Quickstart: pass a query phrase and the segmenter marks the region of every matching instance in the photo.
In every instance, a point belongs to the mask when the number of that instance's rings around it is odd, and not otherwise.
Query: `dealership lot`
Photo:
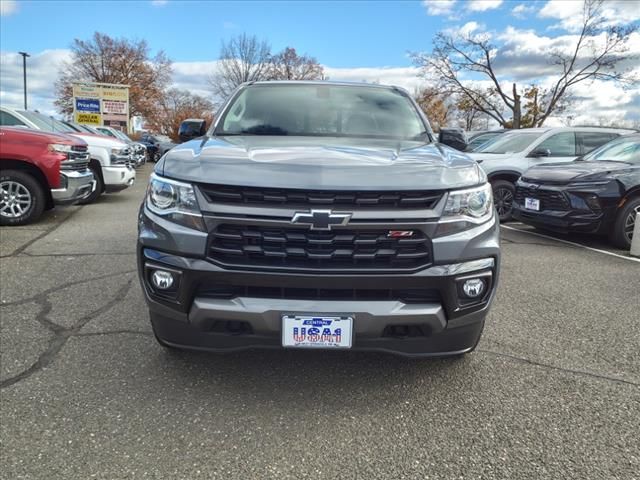
[[[524,232],[521,224],[502,230],[503,261],[498,295],[478,350],[462,360],[414,361],[378,354],[290,351],[255,351],[225,355],[167,352],[154,342],[135,269],[136,216],[151,166],[139,170],[137,185],[119,194],[103,196],[95,205],[53,210],[37,225],[1,230],[1,389],[0,429],[3,447],[0,468],[5,478],[523,478],[637,478],[640,467],[640,396],[639,263]],[[596,240],[572,237],[568,240],[607,249]]]

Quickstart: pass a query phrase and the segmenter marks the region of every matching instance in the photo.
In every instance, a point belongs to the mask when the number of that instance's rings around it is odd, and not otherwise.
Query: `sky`
[[[0,0],[0,104],[18,107],[22,105],[22,61],[17,51],[28,51],[29,107],[53,114],[53,85],[61,64],[69,59],[69,48],[74,38],[89,39],[96,30],[111,36],[147,40],[153,54],[162,49],[173,61],[173,85],[207,96],[212,96],[207,81],[213,73],[221,42],[241,33],[254,35],[269,42],[274,52],[291,45],[299,52],[316,57],[331,80],[371,81],[402,86],[412,91],[424,83],[408,52],[430,51],[433,36],[439,31],[488,32],[497,44],[505,46],[509,55],[500,73],[506,81],[515,79],[522,83],[549,82],[549,49],[567,47],[575,33],[575,18],[581,7],[581,0],[518,1],[498,0],[350,1],[248,1],[226,2],[165,0],[97,1],[24,1]],[[615,121],[629,122],[640,119],[640,85],[627,90],[598,82],[594,85],[583,85],[575,92],[579,104],[570,115],[578,119],[595,115]],[[640,22],[640,0],[609,0],[605,12],[612,24]],[[635,34],[629,47],[640,55],[640,35]]]

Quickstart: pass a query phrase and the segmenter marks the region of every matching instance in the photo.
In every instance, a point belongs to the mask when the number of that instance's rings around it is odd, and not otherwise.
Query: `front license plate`
[[[540,201],[541,200],[532,198],[526,197],[525,198],[525,208],[531,210],[539,211],[540,209]]]
[[[352,344],[353,318],[348,316],[324,316],[311,314],[309,315],[284,315],[282,318],[282,343],[284,347],[309,348],[351,348]]]

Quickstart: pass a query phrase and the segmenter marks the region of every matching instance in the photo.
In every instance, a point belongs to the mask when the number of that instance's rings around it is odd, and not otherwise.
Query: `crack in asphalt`
[[[490,350],[478,348],[476,351],[506,358],[520,362],[552,370],[560,371],[577,375],[586,376],[616,383],[621,384],[631,385],[636,387],[640,387],[640,384],[632,381],[586,371],[567,368],[540,362],[524,357],[520,357],[516,355]]]
[[[106,336],[113,335],[130,334],[134,335],[138,335],[153,336],[153,333],[150,331],[130,330],[126,329],[121,329],[119,330],[114,330],[98,332],[82,332],[74,334],[71,336],[78,337]]]
[[[114,297],[110,301],[77,320],[74,325],[70,327],[63,327],[51,321],[47,316],[51,309],[51,304],[47,296],[60,289],[51,289],[52,292],[39,294],[41,298],[36,302],[40,305],[41,309],[37,316],[38,321],[49,328],[53,332],[53,336],[46,350],[40,354],[37,360],[31,366],[19,373],[0,382],[0,389],[6,388],[19,382],[27,378],[51,364],[67,341],[71,336],[78,336],[79,331],[92,320],[96,318],[100,315],[108,311],[124,299],[130,290],[134,279],[130,278],[123,286],[119,288]]]
[[[66,223],[70,219],[78,212],[82,210],[83,206],[81,206],[75,210],[71,211],[66,217],[51,227],[43,231],[41,234],[26,242],[15,250],[10,254],[6,255],[1,255],[0,259],[5,258],[9,258],[17,256],[24,252],[26,249],[35,243],[56,230]]]
[[[38,300],[42,297],[46,297],[51,294],[69,287],[82,284],[117,276],[137,272],[136,268],[131,270],[128,270],[101,275],[85,279],[68,282],[51,288],[30,297],[23,299],[10,302],[4,302],[0,303],[0,307],[7,306],[15,306],[33,302],[38,303]]]
[[[20,255],[34,258],[49,257],[73,257],[96,256],[121,256],[134,255],[137,253],[134,251],[130,252],[122,252],[100,253],[62,253],[40,254],[33,254],[24,252]]]

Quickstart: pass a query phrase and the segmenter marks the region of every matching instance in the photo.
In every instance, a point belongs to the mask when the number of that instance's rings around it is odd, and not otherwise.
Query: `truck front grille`
[[[216,227],[210,235],[209,254],[210,258],[224,265],[242,267],[272,267],[320,270],[357,270],[415,269],[429,266],[431,262],[431,242],[420,230],[414,230],[412,236],[401,238],[389,238],[389,229],[336,229],[332,231],[320,232],[295,227],[275,228],[256,226],[223,224]]]
[[[90,158],[90,154],[86,151],[86,147],[81,147],[73,146],[72,151],[67,153],[68,159],[60,162],[60,169],[64,171],[83,171],[88,167]]]
[[[352,207],[365,208],[369,207],[384,208],[396,208],[433,209],[442,196],[442,192],[426,191],[336,191],[329,190],[317,191],[310,190],[228,186],[216,185],[201,185],[200,189],[210,203],[243,204],[273,206],[314,207],[312,206]]]
[[[516,191],[515,198],[516,203],[520,205],[524,205],[526,197],[532,198],[540,200],[540,206],[541,210],[548,210],[565,211],[569,209],[569,204],[565,196],[559,192],[542,188],[533,188],[518,186]]]

